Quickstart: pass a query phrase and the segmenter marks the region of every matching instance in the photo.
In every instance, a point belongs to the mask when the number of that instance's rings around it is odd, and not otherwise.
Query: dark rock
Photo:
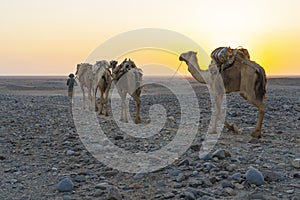
[[[119,135],[117,137],[116,135],[114,139],[117,140],[123,140],[125,138],[123,136]]]
[[[97,190],[93,195],[93,197],[102,197],[105,193],[105,192],[101,190]]]
[[[212,155],[212,157],[215,157],[221,160],[225,158],[226,157],[230,157],[231,156],[230,152],[223,149],[218,149],[220,150],[216,150]]]
[[[210,187],[213,185],[209,178],[203,178],[202,181],[205,186]]]
[[[228,188],[224,188],[224,192],[229,195],[231,196],[235,196],[236,194],[236,192],[230,187],[226,187]]]
[[[236,173],[231,176],[233,180],[239,181],[240,179],[241,181],[242,175],[241,177],[241,173],[237,172],[239,173]]]
[[[233,186],[232,182],[225,180],[224,179],[221,183],[221,186],[224,188],[231,187],[229,188],[234,188],[234,184]]]
[[[64,177],[57,185],[56,187],[58,191],[63,192],[68,192],[73,190],[74,186],[74,185],[72,181],[69,177]]]
[[[72,199],[71,196],[67,195],[64,195],[63,198],[63,200],[71,200]]]
[[[195,195],[191,192],[187,191],[185,191],[184,190],[183,195],[182,197],[187,200],[195,200],[196,199]]]
[[[111,187],[113,187],[107,183],[103,182],[104,183],[100,183],[95,186],[96,189],[106,190],[110,188]]]
[[[198,190],[188,187],[184,192],[192,193],[196,198],[201,195]]]
[[[160,182],[162,181],[158,182],[154,185],[158,188],[165,187],[166,185],[166,183],[164,182]]]
[[[133,178],[136,179],[140,179],[144,177],[145,173],[136,173]]]
[[[249,194],[248,197],[249,200],[267,200],[267,198],[262,194]]]
[[[299,169],[300,167],[300,158],[296,158],[298,159],[294,159],[292,162],[292,166],[297,169]]]
[[[293,176],[295,178],[300,178],[300,171],[298,171],[294,173]]]
[[[264,180],[268,182],[271,182],[280,181],[284,180],[285,176],[285,175],[279,172],[269,171],[263,171]]]
[[[114,176],[119,173],[118,170],[109,170],[111,171],[106,171],[102,174],[105,176],[111,177]]]
[[[181,172],[182,174],[182,171],[177,169],[173,169],[175,170],[170,170],[169,173],[171,176],[178,176]]]
[[[199,159],[206,161],[210,160],[212,157],[213,156],[209,153],[204,153],[199,155]]]
[[[206,168],[209,172],[212,168],[213,169],[217,167],[213,164],[209,162],[205,162],[207,163],[204,163],[204,168]]]
[[[178,176],[176,177],[176,181],[179,182],[181,182],[186,178],[184,174],[182,173],[178,174]]]
[[[221,150],[216,150],[213,154],[212,152],[212,157],[217,157],[219,159],[224,159],[225,157],[225,150],[223,149],[219,149]]]
[[[74,151],[72,150],[67,150],[66,153],[67,156],[70,156],[74,154]]]
[[[227,171],[221,171],[216,174],[218,177],[224,178],[227,178],[229,176],[229,172]]]
[[[197,171],[193,171],[192,174],[194,176],[196,176],[200,173]]]
[[[230,171],[228,172],[232,172],[236,169],[236,165],[235,164],[231,164],[227,166],[226,165],[226,170]]]
[[[246,173],[246,179],[250,184],[254,184],[258,186],[263,185],[265,183],[264,178],[261,172],[258,170],[254,168],[250,167]]]
[[[209,179],[212,184],[215,184],[217,182],[217,178],[214,176],[212,177],[209,178]]]
[[[163,195],[164,199],[170,199],[176,196],[171,192],[169,192]]]
[[[119,188],[114,187],[110,187],[108,191],[108,194],[107,199],[110,200],[122,200],[122,196],[119,190],[117,189]]]
[[[179,162],[178,166],[186,165],[187,167],[189,164],[189,160],[188,159],[184,159],[186,160],[181,160],[183,161]]]
[[[201,146],[197,144],[195,145],[191,145],[190,148],[195,151],[199,152],[200,150],[200,148]]]
[[[178,189],[183,187],[186,186],[181,183],[175,183],[173,187],[174,188]]]
[[[76,175],[74,178],[75,181],[78,182],[85,182],[86,180],[85,176],[83,175]]]
[[[201,185],[202,185],[202,181],[196,180],[192,181],[189,181],[188,184],[190,187],[196,188]]]

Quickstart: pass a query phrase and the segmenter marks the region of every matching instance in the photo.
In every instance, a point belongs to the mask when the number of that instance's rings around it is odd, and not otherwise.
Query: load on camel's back
[[[216,49],[211,53],[212,62],[215,61],[220,72],[225,70],[231,66],[232,66],[238,54],[241,58],[247,59],[245,60],[250,60],[250,55],[247,49],[241,48],[232,49],[229,47],[220,47]]]

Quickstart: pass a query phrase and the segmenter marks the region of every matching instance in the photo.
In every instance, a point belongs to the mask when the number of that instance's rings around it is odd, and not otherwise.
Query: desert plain
[[[239,133],[233,133],[224,128],[221,135],[211,152],[199,158],[199,151],[207,131],[211,113],[211,105],[208,91],[206,86],[198,83],[193,79],[188,79],[197,96],[200,110],[199,125],[192,143],[182,155],[172,163],[156,171],[147,173],[130,173],[121,171],[109,166],[94,157],[82,142],[75,126],[71,107],[67,95],[66,77],[8,77],[2,76],[0,82],[0,199],[55,199],[59,200],[76,199],[291,199],[295,200],[300,198],[300,78],[268,78],[266,103],[267,107],[263,124],[261,139],[251,139],[250,132],[257,120],[257,109],[237,94],[228,94],[226,100],[226,119],[239,127]],[[158,85],[153,84],[148,86],[143,90],[141,98],[141,114],[142,124],[150,123],[149,110],[151,105],[160,104],[166,109],[167,118],[163,127],[156,135],[146,138],[140,138],[129,136],[118,128],[118,117],[97,115],[97,121],[104,131],[107,137],[112,143],[129,152],[150,152],[158,150],[172,141],[180,124],[180,111],[176,95],[165,88]],[[134,117],[134,103],[130,99],[129,104],[129,113]]]

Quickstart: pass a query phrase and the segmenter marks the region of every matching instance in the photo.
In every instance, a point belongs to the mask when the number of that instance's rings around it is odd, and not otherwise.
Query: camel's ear
[[[130,61],[131,61],[130,57],[129,60]]]

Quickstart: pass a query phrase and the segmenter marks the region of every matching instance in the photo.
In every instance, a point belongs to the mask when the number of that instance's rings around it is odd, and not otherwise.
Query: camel
[[[113,80],[115,83],[119,94],[121,98],[121,116],[120,120],[124,122],[128,122],[127,115],[126,106],[125,102],[127,93],[136,101],[136,116],[134,121],[136,124],[141,122],[140,115],[140,106],[141,102],[140,100],[141,90],[142,78],[143,74],[141,69],[137,68],[135,64],[132,60],[128,59],[130,60],[125,59],[121,64],[117,66],[118,62],[114,60],[110,61],[110,65],[112,69],[112,74]]]
[[[85,93],[85,88],[87,89],[88,95],[89,104],[89,108],[91,111],[92,98],[91,91],[92,77],[91,77],[93,65],[92,65],[88,63],[80,63],[82,64],[77,64],[77,67],[75,75],[76,75],[79,81],[80,85],[83,95],[83,108],[85,109],[86,102]]]
[[[93,76],[92,85],[92,89],[94,97],[94,101],[95,111],[99,110],[98,109],[96,99],[97,90],[99,89],[100,93],[100,105],[99,114],[103,114],[103,106],[105,105],[106,110],[105,112],[105,116],[108,116],[108,98],[109,92],[111,85],[112,80],[111,75],[111,73],[109,69],[109,64],[107,61],[103,60],[101,61],[97,61],[93,67],[93,72],[92,70]],[[104,97],[105,94],[105,99]]]
[[[245,99],[258,108],[258,119],[255,127],[250,136],[257,138],[261,138],[261,129],[265,110],[267,105],[262,101],[265,97],[266,93],[266,81],[267,83],[265,72],[263,68],[255,62],[250,60],[250,55],[246,49],[232,49],[225,47],[221,47],[212,52],[211,56],[212,60],[208,70],[201,70],[199,66],[197,61],[196,52],[191,51],[181,54],[179,58],[180,61],[184,61],[187,65],[188,69],[191,74],[198,82],[206,84],[206,80],[211,81],[214,66],[218,67],[220,75],[223,80],[225,91],[225,93],[237,92]],[[238,128],[234,125],[230,125],[225,119],[224,125],[230,130],[237,132]],[[212,129],[216,130],[216,126]],[[221,99],[224,97],[218,97]]]

